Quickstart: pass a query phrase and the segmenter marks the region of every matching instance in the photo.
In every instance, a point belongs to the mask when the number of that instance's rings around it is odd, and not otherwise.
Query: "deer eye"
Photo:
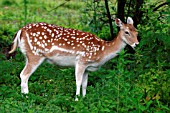
[[[128,31],[125,31],[126,36],[127,35],[130,35]]]

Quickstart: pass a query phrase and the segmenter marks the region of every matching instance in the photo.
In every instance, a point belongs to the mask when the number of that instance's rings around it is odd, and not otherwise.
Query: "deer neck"
[[[120,51],[126,46],[126,43],[123,41],[121,35],[122,37],[121,32],[120,30],[117,36],[114,40],[106,42],[105,45],[106,50],[104,51],[104,55],[103,60],[106,62],[111,59],[117,56]]]

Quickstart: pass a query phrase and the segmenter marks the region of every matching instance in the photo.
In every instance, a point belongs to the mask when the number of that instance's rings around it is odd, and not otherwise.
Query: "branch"
[[[65,0],[65,2],[52,9],[47,12],[51,12],[51,11],[56,9],[64,5],[71,0]]]
[[[170,2],[165,2],[161,4],[154,8],[153,11],[156,11],[160,8],[165,5],[170,5]]]

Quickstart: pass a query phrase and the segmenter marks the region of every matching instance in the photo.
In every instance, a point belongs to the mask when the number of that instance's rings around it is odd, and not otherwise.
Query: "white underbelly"
[[[89,71],[96,71],[100,68],[99,67],[95,67],[89,66],[89,68],[88,66],[86,70]]]
[[[56,56],[58,55],[51,57],[47,59],[48,62],[54,64],[61,66],[75,66],[76,58],[76,56]]]

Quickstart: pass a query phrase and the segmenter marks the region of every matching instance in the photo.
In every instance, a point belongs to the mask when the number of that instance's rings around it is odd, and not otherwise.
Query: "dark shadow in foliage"
[[[16,51],[10,54],[9,53],[9,52],[11,48],[9,47],[4,47],[2,50],[2,52],[5,56],[8,61],[10,58],[15,58],[15,57],[17,53]]]

